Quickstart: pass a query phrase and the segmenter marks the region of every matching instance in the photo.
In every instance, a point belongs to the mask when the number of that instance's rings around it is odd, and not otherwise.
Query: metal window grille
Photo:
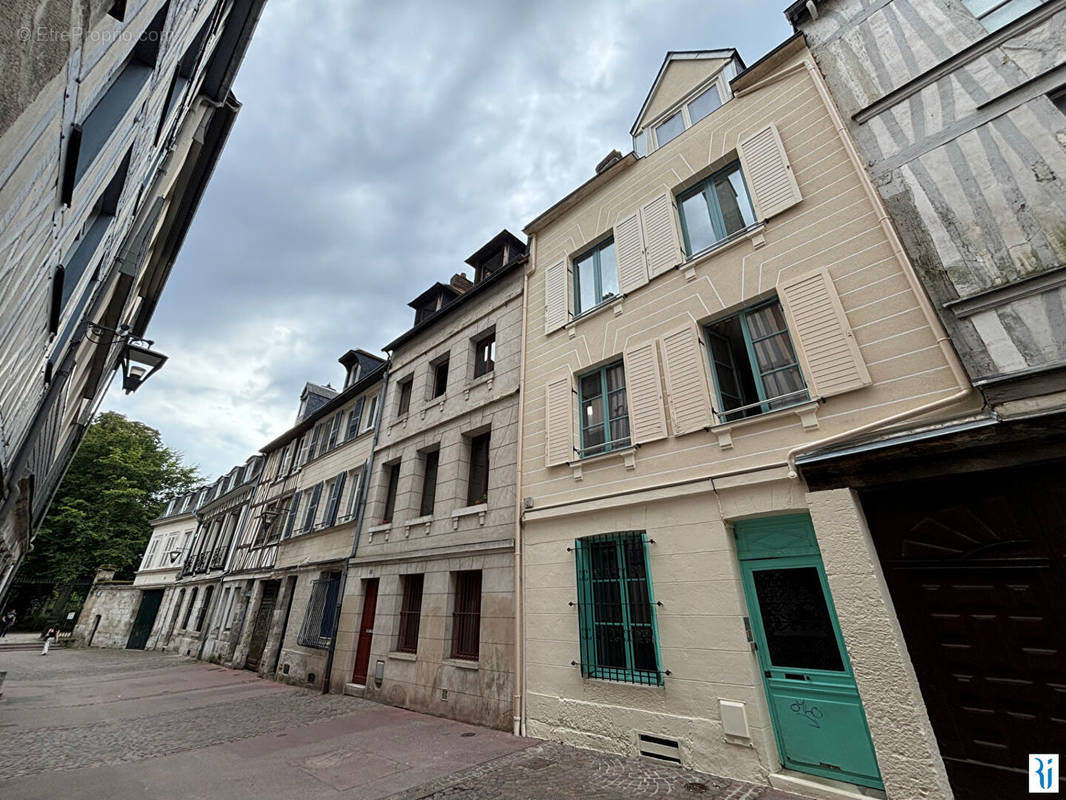
[[[339,575],[333,575],[313,581],[307,611],[298,638],[298,644],[307,647],[325,649],[329,647],[333,633],[333,620],[339,586]]]
[[[424,576],[420,574],[404,575],[404,590],[400,614],[399,627],[399,632],[396,649],[401,652],[415,653],[417,648],[424,580]]]
[[[479,656],[480,618],[482,575],[481,571],[465,571],[456,573],[452,634],[451,658],[477,660]]]
[[[575,543],[582,675],[590,677],[648,685],[663,685],[663,674],[659,661],[658,640],[651,581],[647,565],[646,537],[644,532],[620,532],[578,539]]]

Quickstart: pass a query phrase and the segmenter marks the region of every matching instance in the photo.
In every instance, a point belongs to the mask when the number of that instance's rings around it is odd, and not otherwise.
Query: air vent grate
[[[678,741],[648,734],[640,733],[638,737],[640,755],[658,760],[681,765],[680,750]]]

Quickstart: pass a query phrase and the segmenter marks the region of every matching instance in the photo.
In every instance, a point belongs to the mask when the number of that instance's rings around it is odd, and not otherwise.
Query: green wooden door
[[[860,698],[842,638],[810,519],[805,515],[790,515],[735,523],[735,532],[750,620],[779,751],[787,768],[877,788],[883,787]]]

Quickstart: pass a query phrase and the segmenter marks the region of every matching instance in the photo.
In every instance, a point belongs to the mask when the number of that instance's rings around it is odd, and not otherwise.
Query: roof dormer
[[[465,260],[474,270],[474,284],[480,283],[497,270],[514,259],[524,255],[526,251],[526,244],[520,240],[505,228]]]
[[[667,54],[631,130],[634,150],[638,156],[644,156],[663,146],[709,115],[732,97],[729,82],[745,67],[736,49],[701,51],[672,51]]]

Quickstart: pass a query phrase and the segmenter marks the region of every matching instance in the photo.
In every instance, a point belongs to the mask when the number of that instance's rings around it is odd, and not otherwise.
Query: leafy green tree
[[[34,548],[24,568],[24,574],[62,582],[90,578],[98,566],[106,564],[126,573],[135,569],[151,534],[149,521],[161,514],[168,499],[192,489],[203,480],[195,467],[184,465],[181,454],[163,445],[158,431],[115,412],[104,412],[97,416],[89,428],[66,474],[34,543]]]

